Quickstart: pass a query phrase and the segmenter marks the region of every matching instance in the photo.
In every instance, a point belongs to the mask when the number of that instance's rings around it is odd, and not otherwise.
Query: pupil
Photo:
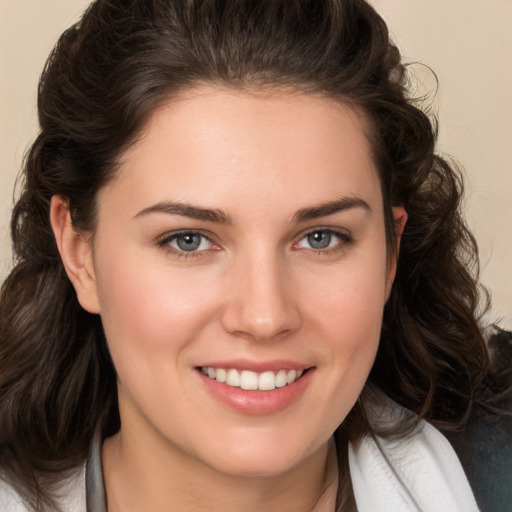
[[[178,237],[177,240],[177,244],[180,249],[184,251],[191,251],[195,250],[200,246],[201,240],[200,235],[194,234],[186,234]]]
[[[312,248],[317,249],[322,249],[326,248],[330,245],[331,239],[331,235],[329,232],[321,231],[317,231],[308,235],[308,242]]]

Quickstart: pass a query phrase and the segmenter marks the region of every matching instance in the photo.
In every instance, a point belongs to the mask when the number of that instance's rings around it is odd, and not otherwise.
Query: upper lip
[[[267,371],[275,371],[283,369],[288,370],[294,369],[297,370],[304,370],[312,367],[313,365],[290,360],[280,359],[261,361],[246,359],[230,359],[232,360],[214,361],[210,361],[206,363],[198,365],[199,368],[204,367],[208,367],[228,369],[246,370],[261,373]]]

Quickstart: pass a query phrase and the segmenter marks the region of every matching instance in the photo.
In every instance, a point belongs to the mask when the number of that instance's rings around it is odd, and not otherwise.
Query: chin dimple
[[[204,375],[212,379],[226,384],[232,387],[237,387],[246,390],[250,390],[269,391],[286,386],[294,382],[302,376],[304,370],[286,369],[282,369],[274,371],[267,371],[259,373],[247,370],[228,369],[209,367],[201,367],[200,370]]]

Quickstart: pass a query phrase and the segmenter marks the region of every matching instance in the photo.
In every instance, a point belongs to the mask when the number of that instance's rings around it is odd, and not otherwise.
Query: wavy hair
[[[82,310],[60,260],[49,221],[50,198],[57,193],[68,201],[74,226],[82,230],[95,230],[97,191],[114,176],[120,155],[136,140],[152,111],[189,88],[204,84],[241,90],[275,89],[322,95],[356,107],[369,118],[371,129],[369,136],[383,191],[388,245],[394,247],[393,205],[403,205],[409,216],[402,238],[396,280],[385,310],[379,351],[368,381],[417,415],[445,429],[463,425],[489,362],[478,322],[479,288],[477,281],[478,261],[476,243],[460,215],[462,184],[460,171],[450,162],[435,154],[436,124],[408,94],[408,75],[396,46],[391,42],[385,22],[365,0],[96,0],[77,23],[63,33],[48,60],[40,81],[38,95],[39,134],[26,156],[19,199],[14,208],[11,226],[15,260],[13,269],[1,288],[0,313],[0,460],[3,476],[35,511],[56,510],[53,486],[69,469],[82,465],[96,429],[105,437],[119,430],[115,374],[99,317]],[[364,416],[365,392],[336,433],[340,466],[339,511],[355,508],[348,470],[347,446],[370,431]]]

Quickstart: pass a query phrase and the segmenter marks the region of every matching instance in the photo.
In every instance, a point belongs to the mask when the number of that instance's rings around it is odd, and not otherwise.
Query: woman
[[[444,437],[431,424],[447,430],[463,427],[489,371],[487,351],[478,323],[478,284],[469,269],[476,264],[475,242],[459,215],[460,175],[434,153],[435,132],[429,119],[406,97],[404,68],[380,17],[362,0],[252,1],[95,1],[78,24],[63,34],[42,76],[39,94],[40,133],[26,160],[24,189],[14,211],[12,225],[17,264],[2,288],[0,406],[1,504],[14,510],[204,510],[418,510],[478,510],[458,458]]]

